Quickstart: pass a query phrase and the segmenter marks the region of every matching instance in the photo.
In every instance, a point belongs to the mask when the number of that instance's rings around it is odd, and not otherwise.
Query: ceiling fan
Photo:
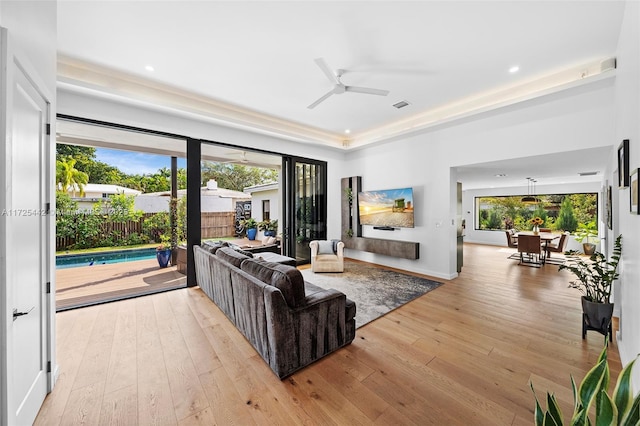
[[[235,163],[248,163],[249,161],[246,156],[246,151],[242,151],[241,153],[239,152],[235,152],[230,154],[233,155],[241,154],[242,157],[240,159],[234,160],[230,160],[222,162],[222,164]]]
[[[344,85],[340,80],[345,71],[339,68],[335,73],[331,70],[326,62],[323,58],[318,58],[314,60],[316,63],[334,86],[333,89],[308,106],[309,109],[313,109],[319,104],[334,94],[342,94],[346,92],[350,92],[368,94],[383,96],[387,96],[390,91],[385,90],[370,88]]]

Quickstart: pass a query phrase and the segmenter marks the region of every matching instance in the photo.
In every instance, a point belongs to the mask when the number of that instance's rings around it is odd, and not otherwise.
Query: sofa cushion
[[[240,269],[241,262],[249,258],[249,257],[240,253],[234,249],[230,247],[223,247],[216,250],[216,255],[227,262]]]
[[[237,246],[233,246],[232,248],[237,251],[237,252],[246,256],[250,258],[252,258],[254,257],[253,253],[252,253]]]
[[[299,270],[291,266],[254,259],[247,259],[241,263],[241,269],[251,275],[263,282],[278,288],[281,292],[288,306],[293,307],[299,307],[304,305],[305,297],[305,286],[303,277]]]
[[[322,241],[318,241],[318,254],[334,254],[334,246],[332,241],[320,240]]]
[[[202,243],[202,248],[208,251],[213,254],[214,254],[218,251],[217,250],[223,247],[227,247],[229,243],[221,241],[215,242],[206,241]]]

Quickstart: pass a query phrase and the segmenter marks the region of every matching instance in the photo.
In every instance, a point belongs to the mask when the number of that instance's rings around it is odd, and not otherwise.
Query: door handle
[[[13,321],[15,321],[18,317],[26,315],[30,313],[35,307],[35,306],[26,311],[27,312],[18,312],[16,308],[13,309]]]

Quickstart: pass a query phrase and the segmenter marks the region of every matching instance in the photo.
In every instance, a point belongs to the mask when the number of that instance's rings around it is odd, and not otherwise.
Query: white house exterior
[[[206,186],[201,188],[201,212],[235,212],[236,201],[244,201],[251,200],[251,195],[246,193],[222,188],[219,188],[215,180],[209,180]],[[171,195],[170,191],[147,193],[138,195],[135,200],[134,207],[147,213],[155,213],[164,211],[169,212],[169,202]],[[187,192],[185,188],[177,191],[178,198],[184,197]]]
[[[280,200],[281,200],[279,188],[280,186],[278,182],[274,182],[264,184],[251,186],[244,189],[244,192],[250,194],[252,203],[252,211],[251,216],[259,222],[267,219],[272,220],[277,220],[280,216]],[[257,238],[262,240],[263,234],[261,230]],[[280,220],[277,234],[281,233],[280,226]]]
[[[84,185],[84,192],[83,196],[79,196],[80,192],[77,186],[74,188],[69,188],[67,191],[74,201],[78,202],[78,210],[91,210],[96,202],[108,199],[110,195],[123,194],[137,196],[143,193],[137,190],[132,189],[116,185],[108,184],[99,184],[89,183]]]

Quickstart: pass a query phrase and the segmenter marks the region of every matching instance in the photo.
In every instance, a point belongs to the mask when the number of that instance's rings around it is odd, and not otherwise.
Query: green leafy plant
[[[174,249],[177,247],[179,238],[178,233],[178,199],[172,197],[169,202],[169,207],[170,229],[170,236],[171,248]]]
[[[352,203],[353,199],[353,193],[352,188],[348,187],[344,189],[345,194],[350,205]]]
[[[567,262],[559,266],[559,270],[568,270],[578,278],[570,283],[570,287],[580,290],[589,301],[600,303],[609,303],[613,283],[619,276],[617,270],[622,250],[622,235],[619,235],[615,240],[613,252],[610,261],[601,252],[595,252],[588,259],[577,255],[573,252],[567,252]]]
[[[353,229],[348,229],[346,233],[349,238],[353,237]]]
[[[635,359],[631,362],[621,371],[611,397],[608,393],[610,374],[607,358],[607,346],[605,338],[605,345],[595,366],[587,373],[578,388],[572,376],[571,381],[574,399],[574,410],[569,424],[573,426],[594,425],[615,425],[628,426],[640,424],[640,393],[634,397],[631,382],[631,375]],[[565,424],[561,410],[553,393],[546,395],[547,409],[543,410],[537,397],[532,383],[529,383],[535,398],[535,406],[534,417],[536,426],[559,426]],[[589,413],[594,417],[593,422]]]
[[[596,223],[593,221],[586,224],[579,224],[577,230],[574,235],[575,240],[581,244],[586,238],[586,243],[595,243],[599,240],[597,239],[598,231]]]
[[[276,219],[272,220],[265,220],[258,223],[258,229],[262,231],[277,231],[278,227],[278,221],[279,220]]]
[[[146,218],[143,222],[143,231],[148,234],[151,239],[155,242],[161,242],[161,235],[165,234],[170,233],[170,220],[168,212],[158,212]]]
[[[240,221],[241,225],[244,226],[245,229],[251,229],[259,227],[257,221],[253,218],[247,218],[249,219],[244,219]]]
[[[159,251],[166,250],[171,248],[171,235],[162,234],[161,233],[160,238],[161,241],[159,246],[157,246],[156,250]]]

